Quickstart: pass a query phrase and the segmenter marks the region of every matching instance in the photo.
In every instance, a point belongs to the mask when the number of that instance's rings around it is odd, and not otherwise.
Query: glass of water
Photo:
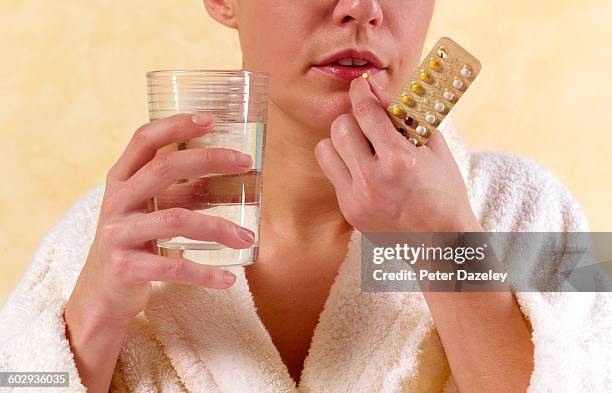
[[[268,74],[264,72],[243,70],[163,70],[146,73],[148,96],[149,116],[151,121],[179,113],[200,113],[213,115],[215,124],[212,132],[197,138],[178,141],[159,150],[158,153],[194,148],[217,147],[233,149],[250,155],[253,160],[253,167],[248,173],[232,175],[210,175],[189,179],[181,179],[153,199],[154,210],[180,207],[208,215],[218,216],[229,220],[254,232],[255,240],[250,248],[236,249],[214,242],[178,237],[157,240],[159,255],[186,258],[202,264],[218,266],[247,265],[253,263],[258,256],[260,216],[262,197],[262,177],[267,109]]]

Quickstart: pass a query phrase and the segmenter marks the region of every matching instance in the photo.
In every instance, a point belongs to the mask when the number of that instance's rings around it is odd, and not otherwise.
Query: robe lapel
[[[449,372],[442,347],[433,325],[425,300],[420,292],[396,293],[367,293],[361,291],[361,232],[353,231],[347,259],[342,266],[315,331],[300,383],[299,392],[440,392]]]
[[[296,392],[295,385],[288,372],[266,329],[257,315],[252,297],[248,288],[243,267],[230,268],[238,277],[233,286],[225,290],[197,288],[167,283],[161,283],[156,286],[150,301],[145,310],[145,314],[182,382],[190,392]]]
[[[304,364],[300,385],[296,387],[258,314],[242,267],[229,268],[237,275],[237,282],[227,290],[198,288],[166,283],[156,284],[145,314],[183,384],[192,392],[356,392],[440,392],[450,373],[440,341],[435,330],[425,301],[421,293],[363,293],[360,288],[361,234],[356,230],[352,233],[347,256],[341,265],[315,329],[309,352]],[[469,154],[460,136],[449,121],[441,129],[465,179],[469,170]]]

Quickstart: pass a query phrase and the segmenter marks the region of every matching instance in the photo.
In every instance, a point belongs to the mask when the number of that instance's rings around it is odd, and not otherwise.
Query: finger
[[[216,267],[199,264],[187,259],[181,258],[164,257],[149,253],[141,252],[135,252],[130,255],[128,263],[129,269],[129,276],[135,282],[158,281],[172,282],[187,285],[220,289],[228,288],[234,283],[236,278],[234,274],[226,270]]]
[[[367,79],[373,94],[378,98],[382,105],[385,110],[390,106],[394,98],[394,97],[388,94],[382,86],[380,82],[379,73],[369,77]],[[410,150],[417,148],[411,143],[404,143],[405,147]]]
[[[196,148],[192,149],[169,152],[160,154],[140,169],[115,192],[120,195],[117,200],[124,201],[118,211],[123,212],[133,209],[165,190],[179,179],[189,179],[211,174],[234,174],[248,172],[252,166],[252,161],[250,157],[235,150],[223,148]]]
[[[200,114],[179,114],[152,121],[142,126],[134,133],[126,148],[109,173],[108,178],[109,183],[114,183],[120,181],[125,181],[155,156],[158,149],[180,140],[185,140],[201,136],[212,131],[214,121],[211,116]]]
[[[144,214],[139,214],[115,224],[111,229],[114,243],[123,246],[138,246],[145,242],[158,239],[170,238],[181,236],[195,240],[215,242],[220,243],[232,248],[245,248],[251,246],[255,240],[255,234],[250,230],[221,217],[212,216],[180,208],[172,208]]]
[[[363,133],[353,115],[349,114],[345,114],[337,117],[331,125],[331,138],[333,146],[340,156],[348,168],[351,173],[353,178],[358,174],[364,171],[375,160],[367,139]]]
[[[176,183],[159,193],[155,196],[156,208],[160,210],[174,207],[178,207],[193,210],[202,210],[217,206],[220,204],[251,204],[258,203],[261,192],[262,181],[260,172],[254,171],[250,171],[246,173],[231,175],[226,175],[222,177],[213,176],[189,179]]]
[[[370,86],[372,92],[378,99],[381,103],[382,107],[386,109],[390,105],[394,98],[388,94],[382,86],[379,79],[380,79],[378,72],[377,74],[371,75],[368,76],[367,80]]]
[[[372,93],[369,83],[363,78],[355,78],[351,83],[349,93],[352,104],[353,114],[361,129],[373,146],[380,158],[383,155],[385,150],[391,149],[401,143],[406,143],[406,140],[397,131],[377,97]]]
[[[435,153],[439,155],[446,155],[451,154],[447,143],[442,133],[439,129],[435,129],[432,133],[431,137],[428,140],[425,146],[429,148]]]
[[[318,143],[315,148],[315,156],[323,172],[330,180],[338,192],[349,192],[351,188],[352,178],[349,170],[340,156],[333,146],[331,139],[325,138]]]

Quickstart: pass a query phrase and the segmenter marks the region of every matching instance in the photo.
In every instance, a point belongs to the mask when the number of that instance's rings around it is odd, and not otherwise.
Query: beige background
[[[48,2],[29,0],[3,0],[0,21],[0,84],[1,176],[3,184],[0,193],[0,303],[17,283],[42,237],[82,193],[104,180],[107,171],[117,159],[135,128],[147,120],[144,73],[148,70],[167,68],[239,68],[240,54],[236,33],[212,22],[200,1],[134,0],[121,2],[68,0]],[[609,169],[612,159],[612,108],[612,82],[610,40],[612,36],[612,1],[528,0],[463,0],[439,1],[427,47],[442,35],[449,35],[474,52],[484,63],[483,73],[454,116],[472,147],[502,150],[529,157],[550,169],[571,189],[586,210],[594,230],[612,230],[612,185]]]

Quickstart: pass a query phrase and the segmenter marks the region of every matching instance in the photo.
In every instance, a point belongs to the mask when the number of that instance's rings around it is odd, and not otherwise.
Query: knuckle
[[[397,179],[399,175],[398,174],[401,170],[398,165],[397,165],[393,163],[389,163],[381,168],[379,175],[380,177],[380,181],[383,183],[392,183]]]
[[[104,197],[101,203],[101,212],[103,215],[112,214],[112,212],[114,212],[117,207],[117,203],[116,192],[109,194]]]
[[[107,244],[115,241],[119,236],[121,229],[120,224],[116,223],[106,223],[101,227],[100,231],[103,242]]]
[[[167,117],[168,121],[172,124],[171,125],[176,127],[179,126],[184,123],[187,118],[191,118],[193,116],[190,114],[182,113],[178,113]]]
[[[364,116],[369,114],[373,112],[374,108],[374,104],[371,100],[367,99],[363,99],[356,104],[354,110],[357,115]]]
[[[113,178],[114,178],[116,173],[118,169],[118,162],[116,162],[116,163],[112,165],[110,169],[108,171],[106,177],[106,184],[108,185],[112,179]]]
[[[179,113],[179,114],[172,115],[166,118],[166,120],[168,131],[172,133],[175,138],[181,133],[181,130],[185,128],[186,118],[191,116],[191,115]]]
[[[430,140],[433,138],[437,139],[441,142],[446,145],[447,143],[443,133],[437,128],[432,132],[432,135],[430,136]]]
[[[139,145],[147,145],[148,143],[149,138],[148,133],[148,125],[150,124],[144,124],[137,128],[138,129],[134,132],[132,140],[133,140],[134,144]]]
[[[173,163],[171,158],[169,154],[164,153],[159,155],[153,159],[152,166],[152,171],[155,176],[162,177],[168,176],[168,174],[172,171],[173,167]]]
[[[347,220],[350,224],[355,225],[359,225],[364,222],[367,222],[366,215],[367,210],[362,203],[354,203],[348,210],[346,214],[347,216]]]
[[[221,233],[228,236],[237,236],[237,231],[239,227],[239,226],[227,220],[223,220],[222,224],[222,231]]]
[[[216,156],[216,152],[214,149],[210,148],[205,148],[201,157],[202,163],[204,166],[208,166],[215,161]]]
[[[223,224],[222,220],[217,217],[209,216],[203,217],[204,220],[203,223],[208,229],[209,234],[217,234],[222,232],[223,230]]]
[[[167,227],[178,227],[182,225],[185,220],[186,216],[185,211],[180,208],[171,208],[163,211],[163,212],[160,216],[160,223]]]
[[[215,224],[216,230],[215,230],[217,238],[223,237],[225,235],[230,234],[233,230],[233,224],[225,220],[219,219],[217,219]]]
[[[210,284],[214,282],[215,280],[215,271],[212,267],[202,266],[204,267],[200,270],[201,280],[202,282],[206,284]]]
[[[184,260],[180,258],[173,258],[173,261],[165,266],[166,270],[166,274],[171,280],[178,281],[182,280],[186,274],[186,264]]]
[[[406,168],[404,162],[401,158],[397,157],[391,157],[387,163],[383,167],[383,173],[386,178],[391,180],[396,178],[402,174]]]
[[[385,180],[389,181],[390,180],[392,181],[405,176],[412,170],[415,165],[415,159],[405,154],[390,154],[381,169],[381,177]]]
[[[134,254],[130,252],[124,251],[126,252],[115,252],[111,259],[110,263],[111,273],[114,277],[119,278],[124,280],[128,279],[131,273],[131,269],[133,265],[134,258]]]
[[[235,232],[234,229],[234,224],[224,219],[215,217],[213,220],[211,227],[211,231],[210,235],[212,236],[213,240],[218,241],[221,239],[226,238]]]

